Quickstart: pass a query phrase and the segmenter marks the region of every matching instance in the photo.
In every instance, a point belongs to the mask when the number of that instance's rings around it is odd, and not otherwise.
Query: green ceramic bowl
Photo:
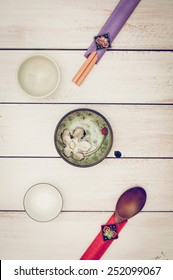
[[[89,167],[95,165],[99,163],[107,156],[111,149],[113,142],[113,134],[112,129],[109,123],[104,116],[94,110],[82,108],[70,112],[63,117],[58,124],[55,131],[54,142],[55,140],[55,146],[58,152],[63,159],[69,163],[75,166],[82,167]]]

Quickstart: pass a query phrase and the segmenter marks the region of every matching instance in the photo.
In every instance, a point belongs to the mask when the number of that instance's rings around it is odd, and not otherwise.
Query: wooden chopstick
[[[93,52],[92,52],[81,67],[76,74],[72,80],[72,81],[78,85],[82,85],[81,84],[91,70],[97,61],[97,52],[95,51]]]

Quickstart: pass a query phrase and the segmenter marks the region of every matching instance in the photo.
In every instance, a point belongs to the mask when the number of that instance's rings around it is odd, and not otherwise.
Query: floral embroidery
[[[110,39],[108,34],[106,32],[106,34],[95,36],[95,41],[97,49],[101,49],[110,47]]]
[[[114,225],[103,225],[102,228],[102,233],[104,240],[104,241],[118,238],[117,230],[116,229],[116,225],[112,224]]]

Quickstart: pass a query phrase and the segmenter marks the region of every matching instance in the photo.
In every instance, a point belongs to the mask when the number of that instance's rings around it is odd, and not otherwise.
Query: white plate
[[[28,215],[33,219],[40,222],[47,222],[54,219],[61,212],[62,206],[62,197],[60,193],[57,188],[49,184],[45,183],[40,183],[42,184],[37,184],[31,187],[26,193],[24,197],[24,207]]]
[[[40,54],[36,54],[28,57],[24,59],[20,65],[19,65],[17,73],[17,79],[19,87],[21,88],[24,93],[32,97],[37,98],[41,98],[46,97],[53,93],[57,88],[59,84],[60,80],[60,71],[58,65],[49,57],[45,55]]]

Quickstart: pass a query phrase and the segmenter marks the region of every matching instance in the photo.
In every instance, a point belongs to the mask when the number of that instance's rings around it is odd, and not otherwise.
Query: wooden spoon
[[[128,219],[132,217],[141,211],[145,204],[147,195],[144,189],[140,187],[135,187],[130,189],[129,189],[122,194],[118,200],[116,207],[115,212],[110,218],[104,226],[109,226],[115,224],[116,224],[117,233],[119,234],[119,233],[125,225],[126,224]],[[99,233],[87,249],[80,259],[83,260],[99,260],[111,244],[112,243],[114,239],[112,239],[104,241],[103,238],[102,231],[99,232]]]
[[[117,204],[116,205],[115,216],[115,220],[117,224],[129,219],[137,214],[141,211],[145,204],[147,195],[144,189],[140,187],[136,187],[129,189],[122,194],[118,200]]]

